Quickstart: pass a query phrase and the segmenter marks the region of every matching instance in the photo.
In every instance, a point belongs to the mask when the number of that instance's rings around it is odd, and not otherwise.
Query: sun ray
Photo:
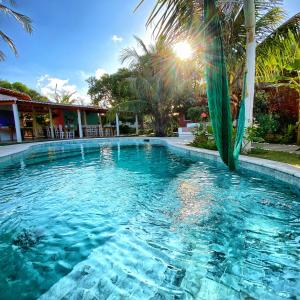
[[[186,41],[180,41],[173,46],[173,50],[176,56],[181,59],[184,60],[190,59],[191,58],[193,54],[193,50],[190,44]]]

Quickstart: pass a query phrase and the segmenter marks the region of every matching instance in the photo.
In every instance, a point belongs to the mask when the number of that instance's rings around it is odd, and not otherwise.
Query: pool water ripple
[[[93,148],[75,147],[52,148],[42,152],[30,152],[16,159],[14,164],[0,167],[0,285],[0,299],[117,299],[297,299],[300,295],[300,198],[286,186],[270,179],[230,172],[226,169],[198,159],[179,157],[163,146],[121,146],[121,147],[102,146]],[[29,241],[23,241],[25,237],[29,237]]]

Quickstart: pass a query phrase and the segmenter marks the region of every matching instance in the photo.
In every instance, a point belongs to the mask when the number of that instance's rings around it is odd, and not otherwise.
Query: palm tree
[[[241,89],[244,69],[245,64],[247,71],[247,88],[249,96],[246,100],[246,127],[251,124],[252,118],[255,70],[255,33],[258,44],[256,56],[259,63],[256,72],[260,74],[265,71],[266,64],[259,62],[264,61],[266,53],[276,53],[280,50],[280,57],[289,58],[293,47],[293,41],[297,35],[299,27],[298,17],[288,21],[286,25],[290,28],[287,33],[281,29],[276,42],[273,34],[285,18],[285,13],[278,5],[283,2],[280,0],[245,0],[235,1],[225,0],[219,2],[219,14],[223,29],[223,39],[229,76],[230,91],[233,93]],[[203,34],[205,27],[203,15],[203,0],[161,0],[156,2],[148,20],[147,25],[155,22],[154,31],[157,35],[164,35],[171,41],[188,36],[200,49],[199,44],[203,43]],[[277,48],[277,52],[272,51]],[[144,1],[142,0],[139,5]]]
[[[204,30],[205,26],[203,18],[203,1],[167,0],[157,2],[147,22],[147,26],[155,22],[154,32],[157,36],[162,35],[166,36],[168,40],[173,41],[182,38],[189,38],[194,47],[199,50],[199,55],[202,55],[204,40]],[[223,30],[223,36],[224,48],[227,64],[230,90],[233,92],[241,89],[246,55],[246,36],[245,15],[243,11],[243,1],[220,1],[219,6],[219,15]],[[256,21],[255,26],[256,38],[259,45],[282,23],[285,17],[285,13],[282,8],[274,5],[282,1],[259,1],[255,0],[256,10]]]
[[[204,28],[204,17],[203,13],[204,5],[204,0],[158,0],[156,3],[147,21],[146,26],[153,24],[155,24],[153,31],[156,36],[162,35],[167,37],[172,40],[184,36],[188,33],[195,35],[199,34]],[[233,13],[238,14],[242,12],[244,6],[247,2],[247,0],[223,0],[218,3],[220,12],[231,15]],[[265,11],[277,6],[283,2],[282,0],[255,0],[255,13],[257,17],[260,17]],[[145,0],[141,0],[135,9],[136,10],[142,5]],[[235,10],[238,6],[238,11]]]
[[[55,91],[55,99],[56,103],[65,104],[73,104],[77,101],[75,99],[71,99],[72,97],[76,92],[70,93],[64,93],[60,95],[58,95]]]
[[[257,47],[257,68],[256,73],[258,82],[273,82],[283,76],[289,65],[294,64],[295,61],[300,58],[299,50],[300,44],[300,13],[299,13],[289,19],[269,34]],[[294,69],[295,71],[297,66],[296,65]]]
[[[270,85],[275,87],[284,86],[294,89],[298,94],[298,125],[297,144],[300,145],[300,13],[298,13],[276,29],[258,46],[257,69],[257,78],[259,82],[268,82]]]
[[[147,114],[151,116],[154,130],[156,136],[165,136],[169,125],[178,106],[187,99],[192,97],[192,93],[191,89],[187,89],[186,79],[185,73],[192,71],[179,66],[175,60],[171,48],[167,45],[163,39],[158,39],[155,45],[146,46],[142,40],[137,37],[134,37],[142,51],[141,55],[136,48],[128,48],[124,49],[121,55],[121,63],[128,62],[130,67],[135,75],[128,79],[135,98],[118,103],[110,111],[112,118],[116,112],[135,113]]]
[[[8,2],[12,6],[16,5],[14,0],[2,0],[4,1],[0,1],[0,12],[7,15],[11,16],[15,19],[21,24],[25,31],[29,32],[30,34],[32,31],[32,23],[30,18],[24,15],[17,12],[2,3]],[[8,36],[2,31],[0,29],[0,37],[6,42],[16,56],[18,54],[17,49],[12,39]],[[0,61],[2,61],[5,59],[5,55],[3,51],[0,50]]]

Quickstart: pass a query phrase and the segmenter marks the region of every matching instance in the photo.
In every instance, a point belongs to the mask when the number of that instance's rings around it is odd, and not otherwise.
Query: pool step
[[[182,280],[186,271],[170,264],[170,262],[175,259],[170,257],[156,245],[151,245],[135,236],[125,229],[117,233],[112,239],[102,246],[94,250],[88,258],[76,265],[70,273],[61,279],[48,290],[45,294],[40,297],[41,300],[58,299],[122,299],[126,298],[135,299],[181,299],[184,294],[180,286]]]

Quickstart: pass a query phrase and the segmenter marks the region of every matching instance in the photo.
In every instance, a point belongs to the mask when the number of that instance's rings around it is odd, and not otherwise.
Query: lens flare
[[[182,41],[177,43],[173,46],[173,50],[176,56],[181,59],[184,60],[192,58],[193,52],[191,45],[186,41]]]

